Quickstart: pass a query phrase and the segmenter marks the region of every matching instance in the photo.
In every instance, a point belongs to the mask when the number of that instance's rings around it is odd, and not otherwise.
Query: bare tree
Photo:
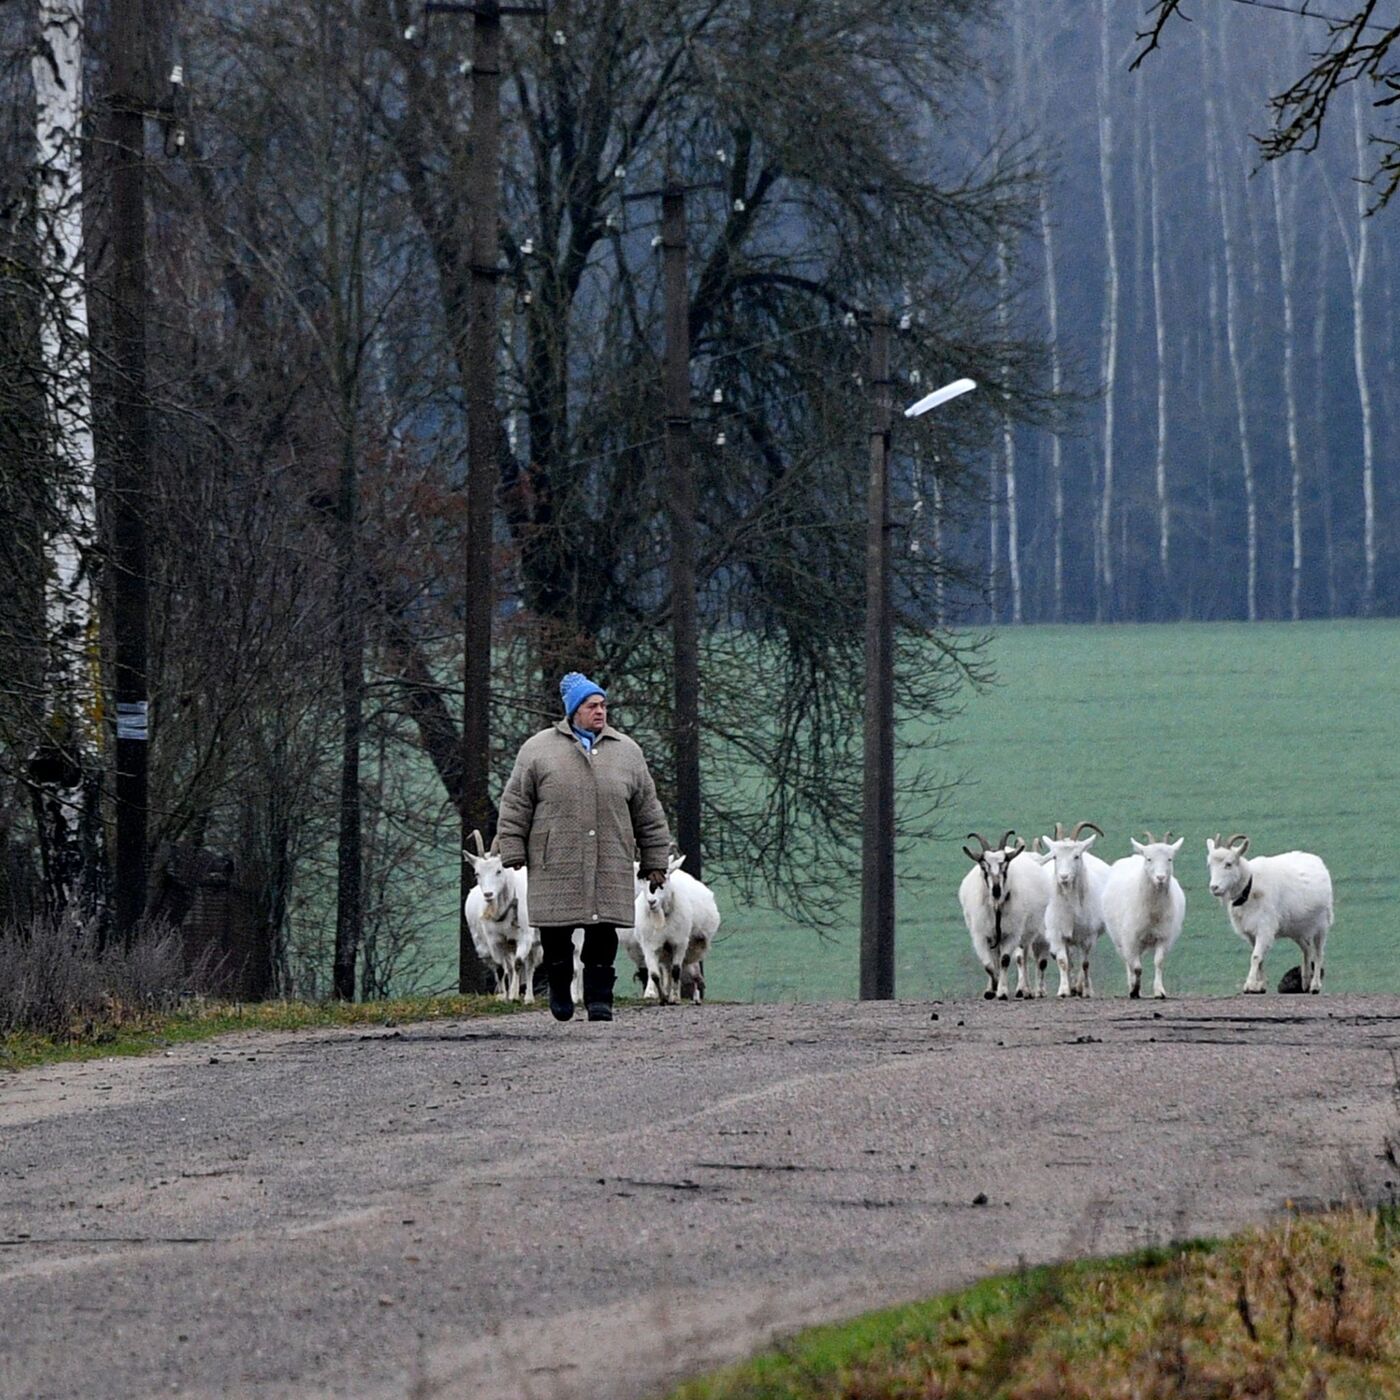
[[[1312,15],[1326,27],[1328,39],[1324,51],[1314,54],[1312,66],[1271,99],[1275,122],[1260,144],[1267,160],[1294,152],[1317,149],[1331,104],[1341,87],[1364,80],[1386,93],[1373,104],[1378,108],[1393,106],[1400,83],[1400,68],[1391,57],[1400,39],[1400,24],[1378,20],[1379,0],[1366,0],[1348,16]],[[1379,191],[1377,207],[1384,206],[1400,184],[1400,138],[1376,135],[1373,142],[1382,154],[1374,172],[1361,167],[1361,178]],[[1181,0],[1152,0],[1147,26],[1137,35],[1142,47],[1131,65],[1135,68],[1158,47],[1172,18],[1181,16]],[[1307,16],[1306,7],[1296,13]]]

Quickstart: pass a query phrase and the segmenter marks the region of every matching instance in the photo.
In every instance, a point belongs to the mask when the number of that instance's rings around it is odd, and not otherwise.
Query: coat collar
[[[572,743],[578,743],[577,736],[567,719],[561,719],[551,727],[564,736]],[[623,735],[610,725],[606,725],[596,739],[595,744],[604,739],[620,739]]]

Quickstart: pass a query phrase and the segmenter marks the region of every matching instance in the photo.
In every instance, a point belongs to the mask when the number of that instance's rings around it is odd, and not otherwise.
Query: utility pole
[[[497,387],[500,167],[500,88],[501,18],[510,15],[542,15],[542,6],[501,5],[497,0],[453,3],[428,1],[423,13],[472,14],[473,22],[471,141],[467,177],[470,208],[470,281],[465,373],[468,420],[467,503],[462,759],[462,847],[467,850],[473,829],[490,834],[494,815],[490,794],[490,692],[494,598],[493,561],[495,493],[500,474]],[[491,982],[471,940],[464,913],[465,899],[475,883],[467,863],[462,861],[459,896],[459,990],[464,993],[488,991]]]
[[[115,759],[115,931],[124,942],[132,940],[146,905],[149,729],[147,624],[148,606],[146,511],[149,493],[151,441],[147,403],[145,327],[148,292],[145,214],[145,117],[149,106],[144,58],[145,37],[150,31],[147,0],[111,0],[107,108],[108,139],[112,157],[113,337],[113,612],[116,726]]]
[[[662,237],[665,338],[664,386],[665,396],[665,438],[671,530],[671,581],[673,636],[674,726],[677,838],[691,874],[702,879],[698,635],[695,544],[695,488],[691,462],[690,347],[685,189],[669,185],[662,193]]]
[[[892,389],[889,370],[890,316],[883,308],[873,318],[870,366],[872,396],[867,523],[864,751],[860,999],[893,999],[895,990],[894,777],[893,744],[893,617],[889,558],[890,512],[888,463],[892,410]]]

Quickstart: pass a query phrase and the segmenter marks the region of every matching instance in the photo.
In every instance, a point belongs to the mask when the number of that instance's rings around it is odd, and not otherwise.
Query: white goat
[[[970,833],[968,839],[980,841],[981,851],[975,854],[966,844],[962,849],[975,864],[960,884],[958,895],[975,954],[990,980],[983,997],[1008,1000],[1008,968],[1014,960],[1017,973],[1016,997],[1043,996],[1049,946],[1044,936],[1045,914],[1051,887],[1050,873],[1034,861],[1015,861],[1027,848],[1022,840],[1009,850],[1006,843],[1015,833],[1007,830],[997,847],[991,847],[979,833]],[[1032,960],[1031,986],[1027,985],[1027,956]]]
[[[1102,892],[1109,870],[1108,864],[1088,851],[1096,838],[1077,839],[1086,826],[1102,837],[1103,833],[1093,822],[1081,821],[1067,838],[1058,822],[1055,838],[1041,837],[1046,853],[1037,856],[1043,865],[1053,868],[1052,888],[1045,916],[1046,938],[1060,971],[1059,997],[1074,995],[1089,997],[1093,995],[1090,965],[1093,948],[1104,929]]]
[[[1242,990],[1246,993],[1264,993],[1262,961],[1277,938],[1284,937],[1297,943],[1302,951],[1302,980],[1309,993],[1322,991],[1325,943],[1333,920],[1333,895],[1330,875],[1324,862],[1315,854],[1299,851],[1247,859],[1249,836],[1235,833],[1222,845],[1218,837],[1206,840],[1210,893],[1222,901],[1234,931],[1253,948],[1249,971]]]
[[[497,1000],[522,1000],[524,1004],[534,1003],[534,974],[544,956],[537,928],[530,927],[528,912],[528,879],[526,870],[505,868],[493,842],[492,851],[475,855],[464,849],[463,857],[473,865],[477,883],[467,896],[463,910],[477,954],[495,970]],[[481,851],[480,835],[473,832],[477,847]]]
[[[685,855],[671,855],[663,878],[655,884],[650,878],[636,896],[634,934],[641,951],[647,976],[644,996],[667,1004],[678,999],[687,983],[692,1001],[702,1001],[704,986],[702,967],[711,939],[720,926],[720,916],[713,893],[707,886],[680,868]]]
[[[1102,908],[1107,931],[1126,967],[1129,998],[1138,999],[1141,989],[1143,955],[1151,949],[1154,966],[1153,997],[1166,998],[1162,973],[1164,960],[1180,936],[1184,922],[1185,896],[1173,873],[1173,861],[1185,838],[1172,842],[1170,831],[1161,843],[1148,830],[1146,844],[1131,840],[1134,854],[1116,861],[1111,867],[1102,892]]]

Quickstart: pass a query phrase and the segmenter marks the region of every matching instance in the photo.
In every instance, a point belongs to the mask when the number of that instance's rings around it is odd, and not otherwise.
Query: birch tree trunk
[[[1096,590],[1096,620],[1102,621],[1113,614],[1115,581],[1112,532],[1113,515],[1115,414],[1119,324],[1120,280],[1112,191],[1113,127],[1110,104],[1111,88],[1110,0],[1102,0],[1100,39],[1100,68],[1098,94],[1099,158],[1105,239],[1105,297],[1102,338],[1102,374],[1104,401],[1103,452],[1101,492],[1097,540],[1098,586]]]
[[[1278,245],[1283,335],[1282,381],[1284,394],[1285,428],[1290,467],[1291,566],[1290,573],[1290,619],[1300,620],[1303,567],[1302,497],[1303,471],[1298,426],[1298,408],[1295,381],[1295,318],[1293,298],[1293,282],[1296,259],[1296,231],[1297,195],[1296,168],[1289,166],[1289,187],[1284,191],[1283,162],[1276,160],[1269,163],[1271,191]]]
[[[1316,269],[1317,305],[1313,321],[1313,341],[1312,345],[1314,449],[1316,477],[1318,482],[1323,532],[1324,568],[1327,596],[1327,616],[1336,617],[1339,612],[1336,545],[1334,533],[1330,439],[1327,428],[1327,393],[1324,350],[1327,342],[1329,305],[1328,286],[1331,242],[1323,224],[1318,231],[1318,249]]]
[[[1357,228],[1354,242],[1347,242],[1351,258],[1353,317],[1353,359],[1362,419],[1363,578],[1360,612],[1362,616],[1371,616],[1375,607],[1377,561],[1375,489],[1374,480],[1374,432],[1373,409],[1367,365],[1366,330],[1366,301],[1370,238],[1370,221],[1367,216],[1366,144],[1359,87],[1353,83],[1353,132],[1356,157],[1356,175],[1353,184]]]
[[[1009,388],[1003,388],[1002,441],[1002,458],[1005,489],[1007,532],[1007,559],[1011,596],[1011,622],[1019,625],[1023,620],[1023,604],[1020,565],[1015,440],[1009,404],[1010,397]],[[1010,285],[1007,248],[1004,236],[999,236],[997,246],[998,272],[998,326],[1004,344],[1009,333],[1009,305]],[[1003,384],[1010,383],[1010,364],[1003,362]]]
[[[1059,346],[1059,304],[1055,252],[1055,236],[1051,217],[1047,182],[1042,179],[1038,184],[1038,199],[1041,237],[1044,259],[1046,309],[1049,337],[1051,384],[1052,393],[1058,405],[1063,386],[1063,369]],[[1056,623],[1064,620],[1064,504],[1063,442],[1058,417],[1051,438],[1050,486],[1052,495],[1053,616]]]
[[[46,627],[45,732],[32,764],[48,905],[53,914],[73,907],[85,917],[105,915],[106,885],[100,814],[103,720],[96,586],[96,511],[88,323],[84,258],[81,148],[84,30],[84,0],[40,0],[40,36],[31,63],[36,102],[36,233],[43,291],[40,330],[47,426],[51,456],[52,512],[46,539],[45,623]]]
[[[1168,417],[1167,378],[1167,348],[1163,289],[1158,167],[1155,118],[1148,117],[1148,166],[1151,276],[1154,314],[1156,361],[1156,424],[1155,469],[1159,574],[1164,600],[1171,597],[1170,535],[1171,522],[1167,475]]]
[[[1252,622],[1257,620],[1258,537],[1256,489],[1252,452],[1248,428],[1246,388],[1239,333],[1239,296],[1235,241],[1230,216],[1217,110],[1207,74],[1206,110],[1208,163],[1219,213],[1224,263],[1226,342],[1234,393],[1240,461],[1245,495],[1247,566],[1246,591],[1246,617]]]

